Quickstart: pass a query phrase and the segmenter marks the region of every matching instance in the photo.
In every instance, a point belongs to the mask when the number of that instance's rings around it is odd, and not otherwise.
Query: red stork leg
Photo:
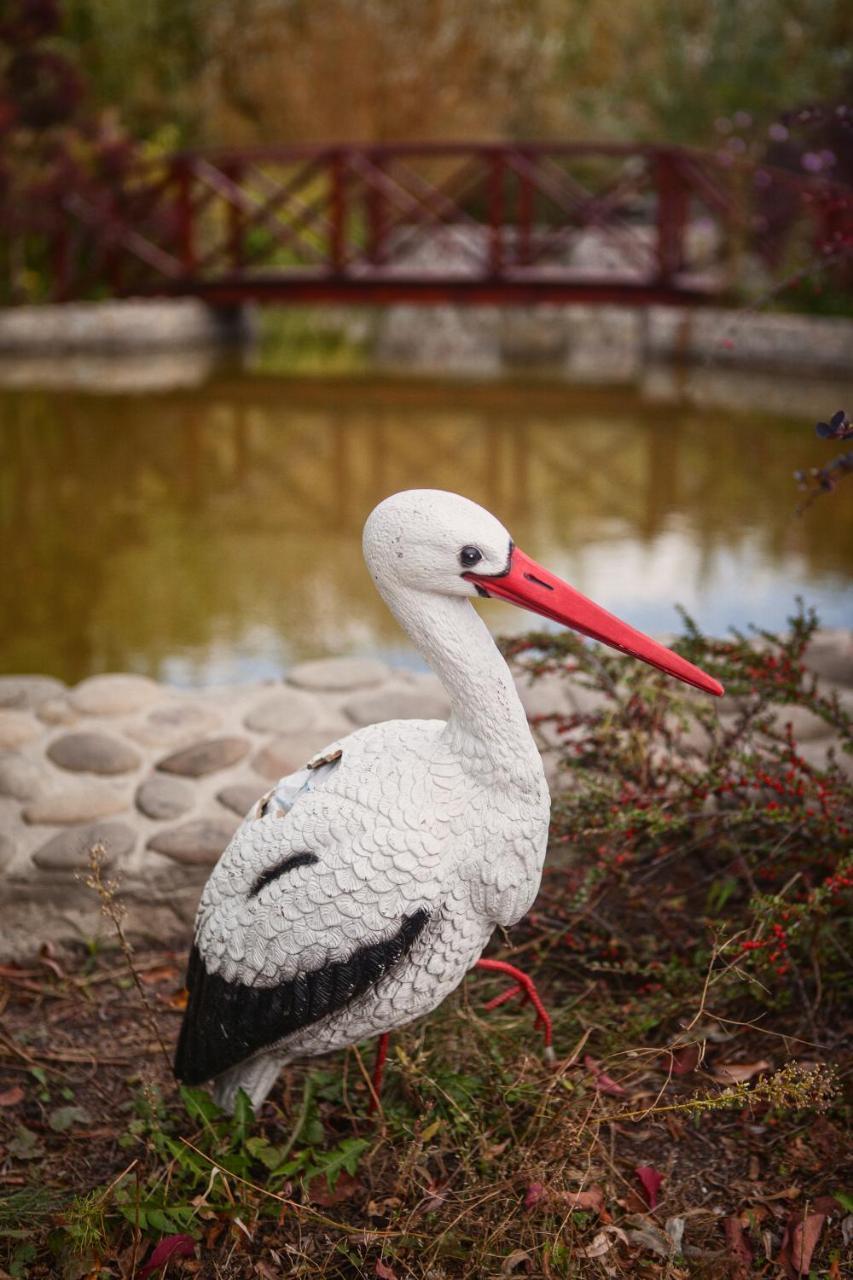
[[[555,1054],[552,1045],[552,1021],[543,1004],[533,981],[526,973],[514,966],[503,961],[481,958],[476,963],[475,967],[506,974],[514,980],[515,985],[486,1003],[485,1010],[490,1011],[501,1006],[509,1000],[520,994],[531,1003],[536,1013],[535,1027],[542,1029],[545,1047],[545,1059],[552,1062]]]
[[[372,1078],[373,1091],[367,1111],[371,1114],[377,1110],[379,1094],[381,1090],[385,1063],[387,1059],[390,1037],[390,1033],[384,1033],[378,1038]]]

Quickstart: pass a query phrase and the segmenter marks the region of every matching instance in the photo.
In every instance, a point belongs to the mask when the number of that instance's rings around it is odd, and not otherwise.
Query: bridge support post
[[[503,261],[504,181],[505,171],[505,156],[503,151],[497,151],[492,154],[489,178],[489,255],[490,271],[492,276],[498,276],[502,273]]]
[[[373,266],[383,266],[385,258],[385,226],[386,216],[385,199],[382,185],[385,181],[385,176],[382,157],[378,154],[371,154],[369,158],[370,170],[370,183],[366,192],[367,250],[368,259]]]
[[[336,150],[331,157],[330,170],[330,264],[335,275],[343,273],[345,255],[346,183],[345,166],[345,153]]]
[[[656,184],[658,196],[657,217],[657,248],[659,283],[669,285],[674,284],[674,277],[683,270],[686,262],[685,239],[689,208],[688,190],[679,169],[677,157],[670,151],[659,151],[656,156]]]
[[[237,273],[242,269],[244,258],[244,229],[245,217],[243,212],[233,200],[228,206],[228,253],[232,270]],[[243,178],[244,166],[239,161],[230,161],[222,170],[235,187],[239,188]]]
[[[196,264],[193,229],[192,178],[191,161],[180,157],[175,167],[177,220],[178,254],[184,273],[188,276],[192,275]]]

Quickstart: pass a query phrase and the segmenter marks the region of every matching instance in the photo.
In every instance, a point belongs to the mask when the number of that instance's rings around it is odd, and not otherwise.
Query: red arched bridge
[[[853,191],[833,184],[765,166],[724,163],[719,156],[673,147],[521,143],[312,146],[181,153],[138,167],[114,183],[62,194],[30,214],[18,231],[17,260],[38,251],[54,299],[139,295],[194,295],[220,306],[260,301],[531,303],[541,301],[669,302],[705,300],[747,283],[762,292],[823,261],[839,261],[853,246]]]

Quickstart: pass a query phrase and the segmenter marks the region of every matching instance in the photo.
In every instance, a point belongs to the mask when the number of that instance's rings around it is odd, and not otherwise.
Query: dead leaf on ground
[[[680,1076],[693,1072],[699,1064],[703,1046],[697,1043],[691,1043],[674,1049],[666,1053],[662,1061],[662,1067],[669,1075]]]
[[[824,1196],[815,1200],[812,1204],[809,1212],[797,1211],[791,1214],[778,1258],[778,1263],[785,1267],[787,1274],[793,1279],[808,1274],[812,1258],[827,1217],[839,1211],[839,1204],[832,1196]]]
[[[640,1248],[654,1252],[665,1258],[669,1257],[672,1250],[670,1241],[666,1234],[652,1222],[647,1221],[638,1221],[636,1226],[632,1227],[627,1233],[630,1243]],[[634,1216],[639,1219],[639,1214]]]
[[[529,1210],[539,1205],[544,1207],[558,1204],[561,1210],[603,1212],[605,1203],[604,1193],[601,1187],[596,1185],[586,1189],[574,1191],[551,1189],[540,1183],[532,1183],[527,1188],[524,1199],[524,1207]]]
[[[257,1260],[254,1265],[258,1280],[282,1280],[282,1272],[274,1267],[269,1263],[263,1260]]]
[[[651,1166],[637,1166],[634,1172],[642,1186],[650,1209],[655,1209],[658,1199],[658,1193],[663,1182],[663,1176]]]
[[[392,1268],[379,1259],[375,1265],[375,1275],[381,1280],[398,1280],[398,1277]]]
[[[523,1266],[525,1270],[529,1270],[529,1264],[531,1260],[529,1253],[520,1249],[516,1249],[505,1258],[501,1266],[501,1276],[507,1276],[511,1275]]]
[[[598,1061],[589,1055],[585,1055],[583,1061],[586,1068],[593,1076],[596,1090],[607,1095],[621,1097],[627,1096],[627,1090],[603,1071]]]
[[[725,1219],[723,1224],[728,1250],[732,1260],[732,1280],[747,1280],[750,1273],[753,1254],[739,1217],[731,1216]]]
[[[318,1175],[310,1180],[307,1189],[307,1199],[309,1203],[319,1206],[327,1207],[346,1201],[362,1190],[362,1184],[354,1177],[344,1170],[339,1175],[333,1188],[329,1187],[325,1176]]]
[[[196,1245],[194,1240],[191,1236],[184,1234],[178,1234],[163,1238],[155,1247],[148,1261],[139,1271],[140,1280],[163,1268],[172,1258],[190,1258],[195,1256]]]
[[[714,1079],[721,1083],[730,1084],[747,1082],[760,1073],[773,1069],[771,1063],[765,1059],[750,1063],[722,1063],[717,1065],[712,1072]]]
[[[628,1237],[624,1231],[614,1225],[605,1227],[597,1233],[590,1245],[578,1250],[579,1255],[589,1258],[598,1258],[605,1254],[618,1242],[629,1244]]]
[[[18,1105],[25,1097],[24,1091],[20,1086],[16,1085],[0,1093],[0,1107],[10,1107]]]

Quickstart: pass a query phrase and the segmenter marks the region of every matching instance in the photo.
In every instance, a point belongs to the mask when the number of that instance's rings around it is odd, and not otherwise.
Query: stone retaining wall
[[[169,351],[178,348],[208,347],[243,341],[249,336],[248,313],[238,310],[213,310],[195,298],[176,299],[134,299],[100,302],[28,305],[0,309],[0,352],[31,353],[43,352],[56,353],[80,351],[120,352]]]
[[[112,871],[119,874],[132,928],[164,941],[188,938],[201,885],[244,814],[277,777],[302,767],[313,753],[357,727],[389,718],[444,718],[449,710],[445,693],[434,676],[395,671],[370,658],[342,658],[303,663],[289,672],[286,682],[189,692],[172,689],[140,676],[115,674],[93,677],[72,688],[42,676],[0,676],[0,959],[25,954],[44,940],[92,939],[107,931],[94,894],[83,885],[91,844],[103,840]],[[811,667],[853,707],[853,634],[829,630],[816,636],[808,656]],[[555,711],[588,710],[595,695],[556,677],[519,687],[530,718]],[[805,756],[819,765],[831,742],[826,724],[797,707],[791,717]]]

